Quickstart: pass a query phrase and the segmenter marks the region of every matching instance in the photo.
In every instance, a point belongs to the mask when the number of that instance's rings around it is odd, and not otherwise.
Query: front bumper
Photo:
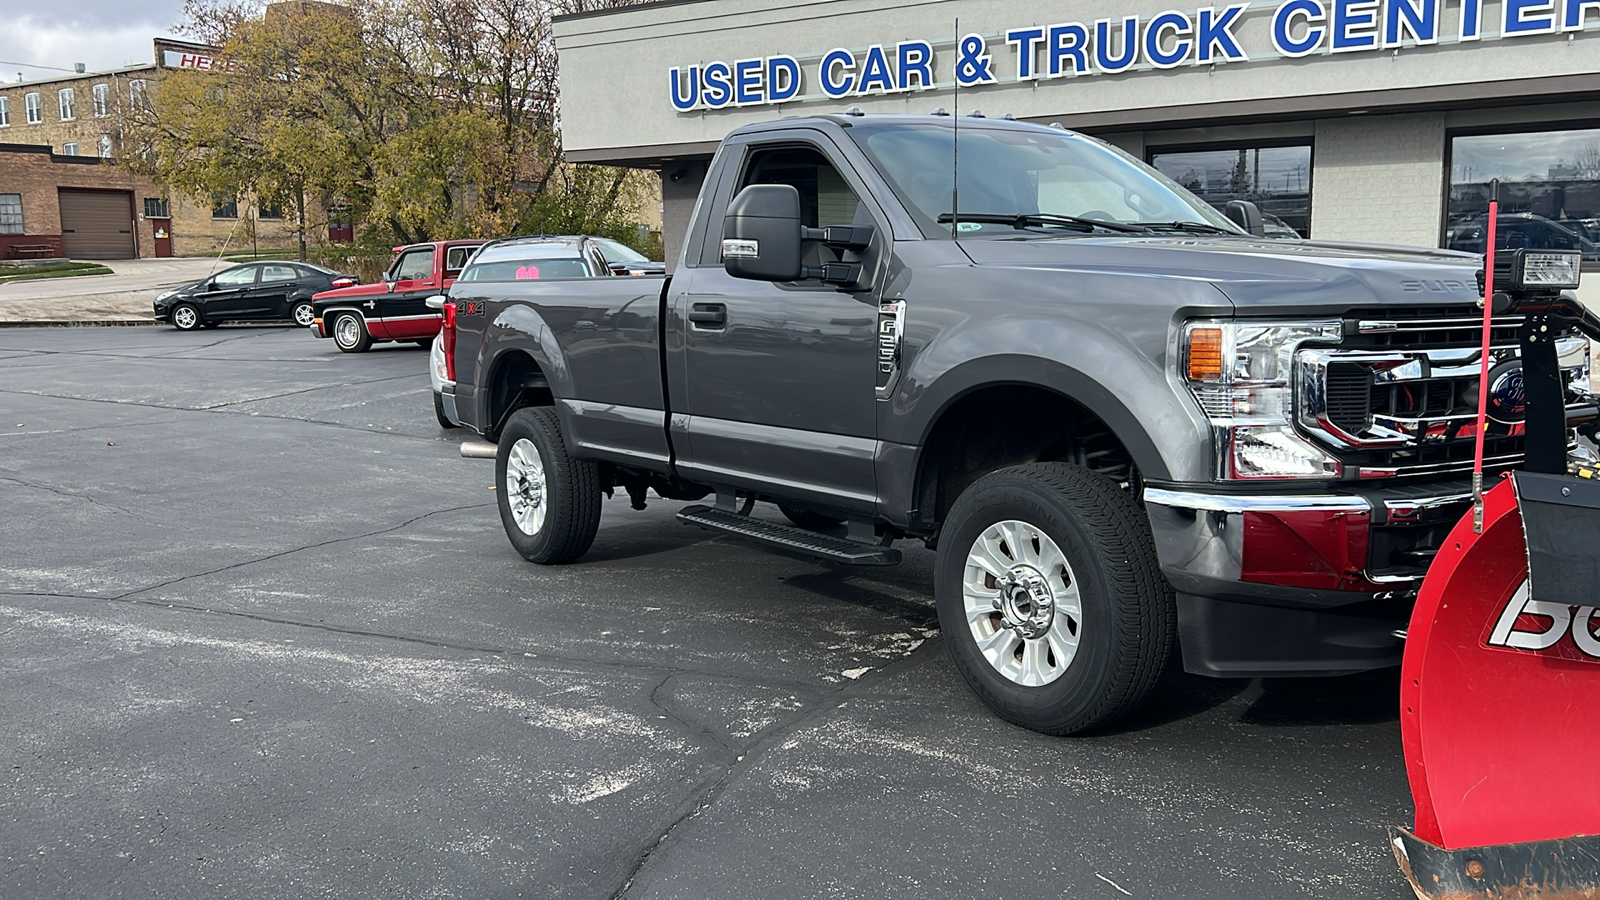
[[[327,338],[331,336],[325,329],[324,322],[319,314],[308,327],[313,336],[319,338]]]
[[[1360,489],[1343,493],[1225,494],[1179,486],[1147,488],[1144,497],[1163,571],[1178,595],[1179,627],[1187,670],[1221,676],[1336,675],[1399,664],[1411,601],[1433,555],[1472,502],[1467,483],[1452,483]]]

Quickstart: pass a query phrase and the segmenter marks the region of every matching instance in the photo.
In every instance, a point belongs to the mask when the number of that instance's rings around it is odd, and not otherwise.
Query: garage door
[[[136,254],[133,230],[131,195],[123,192],[78,191],[62,189],[59,193],[64,251],[69,258],[88,259],[119,259],[134,258]]]

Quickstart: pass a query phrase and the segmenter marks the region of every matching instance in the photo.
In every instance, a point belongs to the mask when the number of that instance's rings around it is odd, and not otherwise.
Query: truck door
[[[881,215],[840,153],[818,131],[800,130],[761,135],[761,141],[744,146],[717,204],[708,204],[709,223],[701,257],[687,264],[674,283],[670,326],[680,338],[680,351],[668,355],[678,466],[693,480],[719,485],[763,487],[780,494],[845,510],[874,511],[876,492],[873,462],[876,444],[875,373],[877,292],[850,294],[815,281],[775,284],[731,278],[720,264],[720,211],[727,199],[749,184],[791,184],[800,192],[806,226],[873,224],[883,233]],[[833,252],[819,245],[808,250],[808,264],[819,264]]]
[[[368,327],[375,337],[403,340],[430,337],[438,332],[440,320],[438,315],[426,307],[425,299],[441,292],[440,261],[435,257],[445,252],[443,247],[430,246],[405,250],[390,268],[389,291],[377,298],[377,323],[369,318]]]

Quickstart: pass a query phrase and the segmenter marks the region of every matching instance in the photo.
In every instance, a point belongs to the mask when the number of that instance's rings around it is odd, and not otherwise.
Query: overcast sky
[[[180,0],[0,0],[0,67],[0,79],[14,83],[19,71],[28,79],[52,77],[72,68],[74,63],[84,62],[91,71],[153,61],[152,38],[171,34],[183,8]]]

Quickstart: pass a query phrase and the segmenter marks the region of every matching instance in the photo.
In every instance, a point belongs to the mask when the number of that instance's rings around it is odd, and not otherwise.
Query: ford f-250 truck
[[[592,543],[604,492],[704,502],[681,510],[680,520],[844,564],[893,564],[896,540],[919,539],[937,551],[934,595],[944,635],[962,677],[1003,718],[1046,733],[1075,733],[1128,713],[1150,692],[1176,640],[1187,671],[1216,676],[1334,675],[1397,665],[1414,590],[1443,538],[1469,504],[1478,352],[1477,257],[1445,250],[1261,239],[1144,164],[1101,141],[1059,129],[995,119],[844,115],[786,119],[733,131],[711,164],[676,272],[669,279],[513,279],[523,247],[516,239],[485,246],[451,290],[456,406],[463,422],[494,444],[500,517],[516,551],[538,564],[577,560]],[[1516,322],[1504,317],[1496,331],[1488,464],[1505,469],[1523,453]],[[1572,424],[1594,419],[1585,343],[1575,336],[1560,344]],[[750,516],[754,501],[777,502],[795,526]]]

